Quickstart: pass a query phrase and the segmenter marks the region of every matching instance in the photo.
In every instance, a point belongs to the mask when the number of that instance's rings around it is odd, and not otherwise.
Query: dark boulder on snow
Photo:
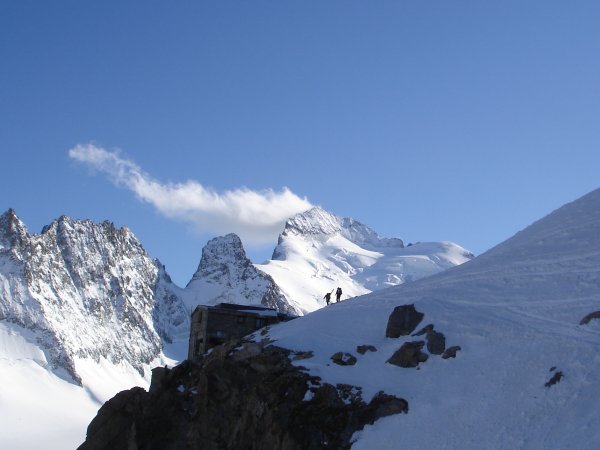
[[[455,358],[456,356],[456,352],[461,350],[461,347],[459,346],[452,346],[447,349],[446,349],[442,355],[443,360],[444,359]]]
[[[556,371],[553,376],[545,383],[545,387],[549,388],[557,383],[562,379],[564,375],[563,375],[562,371]]]
[[[331,356],[331,360],[335,363],[342,366],[355,365],[357,361],[356,357],[349,353],[342,352],[338,352]]]
[[[424,362],[428,359],[428,355],[420,350],[426,345],[424,341],[405,342],[386,362],[401,367],[406,368],[417,367],[420,363]]]
[[[426,337],[427,341],[427,350],[432,354],[441,355],[445,350],[445,338],[444,333],[433,331],[428,332]]]
[[[410,335],[416,328],[425,315],[415,309],[414,304],[409,305],[404,305],[396,307],[390,315],[388,321],[386,332],[386,337],[396,338],[401,336]]]
[[[102,406],[88,428],[86,441],[80,446],[80,450],[112,449],[149,450],[204,449],[233,449],[314,450],[326,448],[350,449],[352,434],[379,418],[408,411],[408,403],[403,399],[380,392],[367,404],[362,400],[361,389],[354,386],[322,383],[320,379],[293,365],[289,359],[295,352],[269,345],[261,345],[258,354],[256,344],[233,342],[218,347],[198,361],[185,361],[172,369],[163,368],[154,371],[150,392],[137,388],[121,392]]]
[[[356,347],[356,350],[359,354],[364,355],[367,351],[376,352],[377,352],[377,348],[372,345],[360,345]]]
[[[589,323],[592,319],[600,319],[600,311],[595,311],[597,312],[593,312],[587,315],[580,321],[580,325],[584,325]]]

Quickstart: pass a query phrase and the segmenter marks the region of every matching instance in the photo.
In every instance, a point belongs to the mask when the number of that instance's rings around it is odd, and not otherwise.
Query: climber
[[[330,304],[331,296],[332,292],[329,292],[325,294],[324,299],[326,300],[326,304],[328,305]]]
[[[336,302],[339,302],[341,298],[342,294],[342,290],[339,286],[336,291]]]

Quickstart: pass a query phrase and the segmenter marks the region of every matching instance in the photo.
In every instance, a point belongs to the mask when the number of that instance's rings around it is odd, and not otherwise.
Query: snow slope
[[[559,209],[476,259],[436,275],[333,305],[293,321],[273,327],[268,336],[281,346],[295,350],[313,350],[315,356],[297,362],[327,382],[360,385],[367,401],[379,390],[405,398],[409,404],[409,413],[382,419],[355,435],[354,449],[432,448],[441,449],[600,449],[600,410],[597,404],[600,392],[600,319],[581,326],[580,321],[587,313],[600,310],[600,189]],[[456,358],[445,359],[433,354],[416,369],[399,367],[385,363],[404,342],[424,340],[420,337],[385,338],[388,317],[396,305],[411,304],[426,315],[417,329],[431,322],[446,338],[446,346],[460,345]],[[354,354],[359,359],[355,366],[338,366],[329,359],[338,350]],[[361,355],[356,352],[356,345],[373,344],[378,350]],[[544,385],[559,370],[565,377],[551,388]]]
[[[470,260],[474,256],[462,247],[449,242],[419,243],[405,247],[402,240],[395,238],[383,238],[370,228],[350,218],[341,218],[320,208],[314,208],[290,219],[287,223],[271,260],[255,266],[272,276],[294,308],[307,312],[314,311],[325,305],[324,294],[339,287],[343,290],[343,299],[426,277]]]

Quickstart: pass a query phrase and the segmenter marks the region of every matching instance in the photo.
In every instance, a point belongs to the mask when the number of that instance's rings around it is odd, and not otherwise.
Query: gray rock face
[[[209,241],[203,249],[200,263],[196,272],[186,287],[186,292],[201,304],[235,303],[242,304],[254,304],[273,308],[280,312],[292,315],[298,315],[302,313],[291,306],[287,299],[272,277],[257,269],[247,257],[240,238],[234,234],[229,234],[225,236],[215,238]]]
[[[237,343],[218,347],[203,360],[196,363],[187,361],[172,369],[154,370],[150,393],[138,388],[122,392],[104,405],[88,428],[86,441],[80,446],[79,450],[93,450],[110,448],[171,450],[188,448],[217,449],[231,449],[314,450],[326,448],[349,449],[352,434],[381,417],[408,411],[408,404],[405,400],[379,392],[368,405],[360,398],[360,390],[352,386],[321,384],[319,379],[311,376],[291,364],[288,350],[271,346],[262,348],[257,354],[254,343],[251,351]]]
[[[65,370],[76,381],[80,381],[74,364],[75,358],[90,358],[97,360],[103,357],[115,363],[126,361],[139,371],[159,354],[163,340],[170,340],[189,329],[188,315],[178,294],[178,288],[172,284],[162,265],[150,258],[132,233],[126,228],[116,229],[110,221],[97,224],[87,220],[77,221],[64,216],[45,227],[40,235],[30,235],[13,210],[0,216],[0,282],[5,288],[0,293],[0,317],[36,332],[40,347],[45,350],[51,366],[55,371]]]
[[[413,304],[408,305],[403,305],[395,308],[389,317],[386,332],[386,337],[396,338],[401,336],[410,335],[416,328],[422,320],[424,316],[424,314],[416,310]]]

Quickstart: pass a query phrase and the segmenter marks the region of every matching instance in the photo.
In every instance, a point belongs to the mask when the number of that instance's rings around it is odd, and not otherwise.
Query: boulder
[[[549,388],[550,387],[557,383],[563,378],[563,374],[562,371],[556,371],[553,376],[545,383],[545,387]]]
[[[447,349],[446,349],[442,355],[442,357],[443,359],[454,358],[456,357],[456,352],[461,350],[461,347],[459,346],[452,346]]]
[[[342,352],[338,352],[331,356],[331,360],[335,363],[342,366],[355,365],[357,361],[356,357],[349,353]]]
[[[386,332],[386,337],[396,338],[401,336],[410,335],[416,328],[425,315],[415,309],[414,304],[409,305],[404,305],[396,307],[390,315],[388,321]]]
[[[377,352],[377,348],[372,345],[360,345],[356,347],[356,351],[361,354],[364,355],[367,351],[376,352]]]
[[[401,367],[406,368],[417,367],[420,363],[424,362],[428,359],[428,355],[420,350],[426,345],[424,341],[405,342],[386,362]]]
[[[445,351],[445,337],[443,333],[434,331],[428,332],[426,337],[427,341],[427,350],[430,352],[428,353],[440,355]]]

